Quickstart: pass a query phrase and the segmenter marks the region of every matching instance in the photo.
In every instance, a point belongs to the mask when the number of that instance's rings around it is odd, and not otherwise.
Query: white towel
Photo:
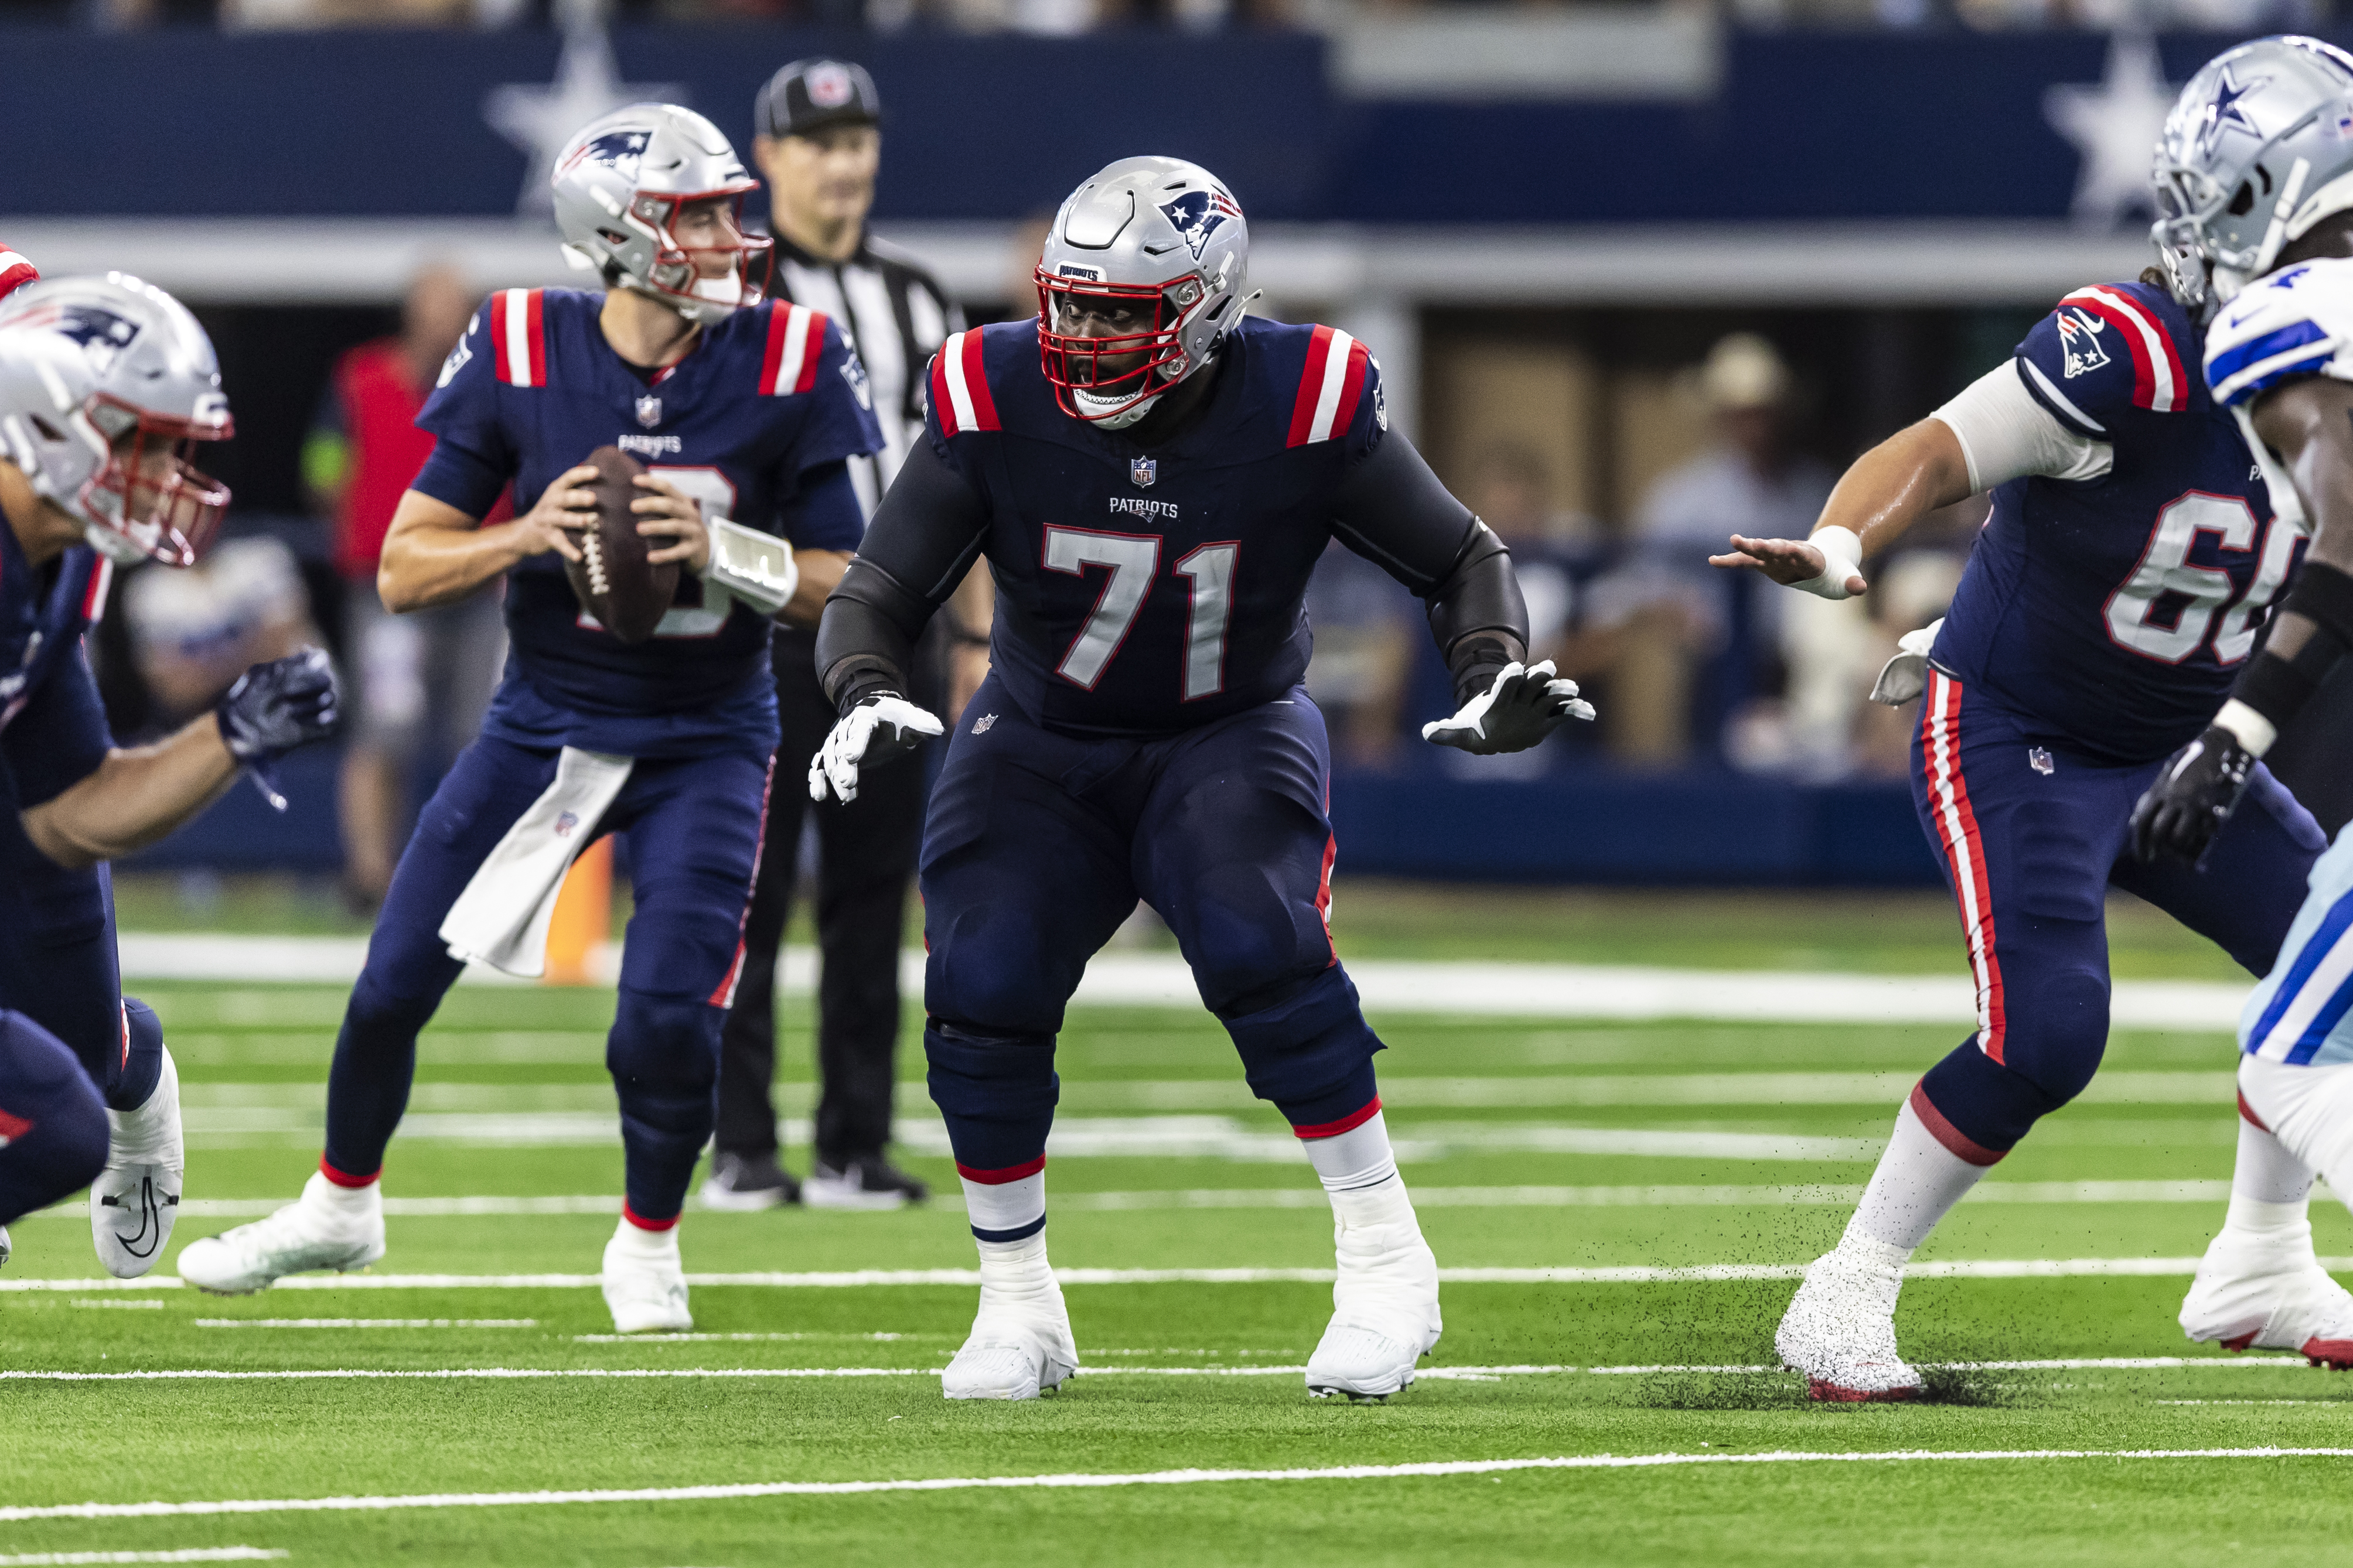
[[[481,864],[445,918],[438,933],[454,959],[488,964],[511,974],[536,978],[544,974],[546,937],[564,876],[628,778],[635,759],[563,748],[554,783],[518,819]]]

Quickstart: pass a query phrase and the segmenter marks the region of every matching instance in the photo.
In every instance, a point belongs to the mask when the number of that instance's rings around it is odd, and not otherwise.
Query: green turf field
[[[970,1321],[970,1247],[910,1036],[906,1161],[949,1198],[895,1215],[689,1213],[682,1245],[694,1286],[698,1337],[614,1343],[591,1277],[617,1206],[621,1160],[600,1059],[607,993],[460,987],[423,1042],[418,1095],[388,1163],[391,1253],[373,1274],[224,1301],[166,1287],[102,1289],[78,1210],[21,1221],[0,1309],[0,1563],[242,1548],[301,1563],[724,1564],[889,1562],[913,1552],[991,1563],[1977,1563],[1994,1551],[2047,1563],[2193,1563],[2245,1552],[2292,1563],[2340,1558],[2324,1500],[2353,1470],[2339,1455],[2247,1457],[2240,1449],[2353,1449],[2353,1383],[2277,1358],[2232,1358],[2184,1343],[2172,1321],[2188,1267],[2219,1221],[2232,1155],[2231,1043],[2221,1035],[2124,1034],[2087,1099],[2043,1125],[1925,1248],[1897,1321],[1914,1358],[1953,1363],[1932,1406],[1811,1408],[1792,1376],[1761,1369],[1794,1267],[1828,1245],[1910,1078],[1956,1042],[1954,1028],[1379,1017],[1391,1128],[1442,1268],[1448,1331],[1420,1384],[1382,1407],[1311,1402],[1297,1372],[1327,1315],[1330,1254],[1327,1211],[1280,1118],[1248,1099],[1223,1037],[1204,1016],[1139,1009],[1075,1013],[1066,1037],[1050,1236],[1069,1298],[1086,1371],[1058,1397],[1021,1406],[946,1406],[934,1377]],[[1342,945],[1360,954],[1470,956],[1476,926],[1590,940],[1524,956],[1913,971],[1957,967],[1929,901],[1419,895],[1342,888]],[[339,990],[226,984],[146,985],[182,1066],[192,1146],[184,1239],[290,1199],[314,1161]],[[2120,969],[2220,979],[2228,968],[2127,912],[2118,925]],[[2325,1195],[2314,1210],[2323,1254],[2353,1255],[2353,1221]],[[787,1121],[807,1116],[806,1026],[788,1037]],[[143,1502],[231,1506],[128,1513]]]

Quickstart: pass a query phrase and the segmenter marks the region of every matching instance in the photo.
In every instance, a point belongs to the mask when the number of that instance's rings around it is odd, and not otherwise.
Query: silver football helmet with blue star
[[[760,302],[768,280],[772,240],[746,234],[740,216],[744,195],[757,187],[723,132],[707,118],[680,106],[643,102],[614,110],[576,132],[557,159],[552,179],[554,209],[567,257],[576,266],[598,271],[609,287],[622,287],[657,299],[691,321],[710,321]],[[715,197],[729,203],[724,244],[684,245],[673,229],[682,207]],[[724,274],[706,277],[700,263],[702,257],[729,256]]]
[[[2353,208],[2353,55],[2313,37],[2280,35],[2233,47],[2209,62],[2186,84],[2167,120],[2157,150],[2153,177],[2160,216],[2150,231],[2175,298],[2200,316],[2274,266],[2281,250],[2334,213]]]
[[[1056,213],[1035,276],[1041,301],[1039,334],[1043,369],[1066,413],[1109,429],[1140,419],[1166,390],[1208,365],[1219,342],[1245,314],[1249,236],[1243,211],[1225,184],[1197,164],[1167,156],[1138,156],[1114,161],[1079,186]]]

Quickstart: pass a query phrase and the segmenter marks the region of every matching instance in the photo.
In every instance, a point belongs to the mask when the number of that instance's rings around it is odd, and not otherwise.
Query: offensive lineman
[[[2172,757],[2134,812],[2135,846],[2148,858],[2195,863],[2229,831],[2261,757],[2306,707],[2353,642],[2353,60],[2331,52],[2338,89],[2332,99],[2298,95],[2258,43],[2223,54],[2184,89],[2159,150],[2164,210],[2156,236],[2181,257],[2187,282],[2221,302],[2207,341],[2205,376],[2216,401],[2230,407],[2283,515],[2306,522],[2313,535],[2308,557],[2263,649],[2246,665],[2211,726]],[[2275,1224],[2301,1221],[2301,1201],[2316,1170],[2341,1198],[2353,1201],[2353,827],[2345,829],[2311,871],[2309,890],[2270,974],[2250,997],[2241,1016],[2240,1107],[2245,1122],[2268,1128],[2298,1163],[2283,1175]],[[2252,1300],[2224,1342],[2300,1348],[2316,1363],[2353,1366],[2353,1343],[2293,1345]],[[2186,1327],[2208,1282],[2203,1267],[2182,1313]]]
[[[712,1131],[721,1023],[733,986],[778,727],[767,642],[772,614],[812,621],[862,530],[847,460],[880,447],[860,365],[822,314],[761,300],[768,242],[745,236],[738,215],[753,182],[714,125],[675,105],[639,104],[614,111],[577,133],[555,165],[553,195],[568,256],[601,273],[606,292],[504,290],[474,320],[418,419],[439,441],[391,523],[378,584],[395,611],[451,600],[505,571],[512,659],[481,731],[429,802],[394,876],[330,1070],[327,1147],[301,1199],[266,1220],[191,1244],[179,1258],[181,1275],[210,1291],[247,1293],[298,1269],[361,1268],[385,1251],[380,1170],[413,1079],[416,1037],[470,954],[537,973],[549,908],[571,855],[603,833],[625,834],[636,897],[607,1058],[620,1100],[628,1198],[603,1262],[603,1291],[620,1332],[691,1327],[675,1229],[695,1161]],[[582,612],[556,557],[578,558],[566,532],[594,521],[585,456],[608,442],[652,458],[634,505],[653,561],[682,563],[680,600],[648,642],[627,647]],[[509,482],[530,504],[512,523],[478,525]]]
[[[195,318],[162,290],[120,274],[37,281],[28,262],[0,253],[0,885],[8,890],[0,912],[0,1226],[87,1184],[96,1250],[111,1275],[134,1279],[153,1267],[176,1216],[184,1162],[176,1074],[153,1012],[121,994],[106,861],[164,837],[228,788],[242,765],[266,784],[277,756],[334,728],[335,689],[324,655],[313,649],[249,669],[209,713],[158,744],[128,750],[113,746],[81,640],[101,611],[116,564],[192,565],[219,526],[229,494],[188,461],[194,442],[225,438],[232,426],[212,347]]]
[[[1926,664],[1899,657],[1876,696],[1892,701],[1927,692],[1912,760],[1915,805],[1958,900],[1978,994],[1979,1029],[1920,1079],[1840,1244],[1812,1266],[1780,1324],[1775,1346],[1820,1400],[1915,1397],[1924,1383],[1898,1353],[1892,1320],[1904,1264],[1943,1216],[2034,1124],[2082,1091],[2098,1067],[2107,1031],[2105,890],[2129,889],[2218,943],[2254,974],[2271,967],[2323,837],[2307,814],[2262,769],[2244,774],[2250,802],[2200,872],[2127,856],[2129,806],[2172,751],[2202,728],[2243,664],[2305,542],[2299,513],[2251,471],[2230,415],[2194,375],[2200,293],[2168,271],[2070,293],[2019,346],[2015,359],[1861,459],[1840,484],[1810,542],[1741,540],[1715,563],[1760,567],[1778,581],[1836,599],[1864,588],[1855,566],[1926,511],[1992,488],[1994,508]],[[2305,1209],[2310,1175],[2261,1123],[2242,1123],[2229,1222],[2210,1247],[2180,1319],[2190,1338],[2353,1359],[2353,1300],[2317,1263]],[[2343,98],[2353,62],[2311,39],[2273,39],[2230,51],[2205,69],[2175,111],[2168,145],[2232,133],[2231,116],[2209,117],[2216,81],[2261,76],[2299,113]]]
[[[1247,223],[1229,191],[1202,168],[1169,158],[1114,162],[1078,188],[1056,216],[1037,273],[1041,316],[951,335],[933,361],[927,431],[899,473],[819,626],[818,667],[842,716],[808,772],[812,796],[854,797],[860,773],[943,727],[905,698],[913,643],[978,555],[990,560],[999,591],[990,676],[968,705],[932,799],[923,854],[929,1086],[947,1124],[981,1259],[981,1300],[972,1333],[943,1375],[947,1398],[1035,1398],[1077,1369],[1075,1341],[1045,1249],[1044,1151],[1058,1094],[1053,1040],[1085,963],[1143,898],[1169,922],[1208,1005],[1232,1035],[1251,1088],[1289,1120],[1334,1203],[1338,1268],[1334,1315],[1305,1373],[1312,1392],[1381,1398],[1407,1385],[1440,1331],[1436,1268],[1389,1150],[1370,1058],[1379,1048],[1329,941],[1328,742],[1302,680],[1311,645],[1301,596],[1329,538],[1377,561],[1425,600],[1462,709],[1424,736],[1475,752],[1520,751],[1589,709],[1546,662],[1525,668],[1526,615],[1504,548],[1388,426],[1376,363],[1346,333],[1246,319]]]

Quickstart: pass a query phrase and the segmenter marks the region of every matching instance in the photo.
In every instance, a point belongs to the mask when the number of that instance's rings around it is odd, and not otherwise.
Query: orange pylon
[[[567,872],[552,916],[547,942],[544,984],[586,985],[596,981],[591,966],[597,949],[609,939],[612,918],[612,841],[609,837],[598,839],[578,856]]]

